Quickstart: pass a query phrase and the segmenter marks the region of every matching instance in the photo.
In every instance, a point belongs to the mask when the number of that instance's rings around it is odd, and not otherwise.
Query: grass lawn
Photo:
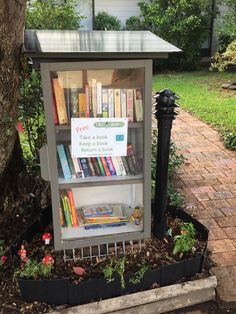
[[[236,131],[236,91],[226,90],[221,88],[221,84],[229,82],[236,81],[236,73],[223,73],[202,71],[193,72],[171,73],[155,75],[153,78],[153,90],[156,91],[166,88],[173,90],[173,91],[182,98],[178,102],[180,106],[206,122],[217,128],[222,134],[226,131]]]

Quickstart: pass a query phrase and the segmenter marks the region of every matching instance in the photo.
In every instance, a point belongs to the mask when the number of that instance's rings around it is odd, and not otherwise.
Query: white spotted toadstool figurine
[[[49,233],[44,233],[42,236],[42,240],[44,241],[46,245],[50,244],[50,240],[52,239],[52,235]]]
[[[42,262],[44,265],[53,264],[54,262],[54,258],[50,255],[46,255],[42,260]]]

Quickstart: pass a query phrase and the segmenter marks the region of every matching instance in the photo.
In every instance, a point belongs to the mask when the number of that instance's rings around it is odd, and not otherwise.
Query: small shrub
[[[121,23],[118,19],[118,18],[105,12],[98,12],[94,19],[93,29],[96,30],[121,30]]]
[[[142,22],[139,17],[135,16],[133,16],[129,17],[126,21],[125,28],[125,30],[132,31],[139,31],[144,29],[144,25],[143,27]]]
[[[30,260],[29,258],[29,260],[20,266],[14,273],[14,277],[26,278],[31,279],[48,278],[51,274],[53,267],[53,263],[50,263],[46,264],[42,262],[38,262],[34,260]]]
[[[219,71],[223,71],[227,69],[229,65],[235,65],[236,63],[236,40],[234,40],[227,48],[225,52],[221,54],[217,52],[215,56],[215,62],[211,64],[211,70],[217,69]]]
[[[114,281],[115,277],[115,274],[119,275],[121,286],[124,290],[125,286],[124,274],[125,270],[125,257],[118,259],[111,259],[110,264],[106,266],[106,267],[102,269],[104,276],[108,283]]]
[[[196,237],[196,231],[194,225],[191,223],[183,223],[183,225],[181,228],[181,234],[174,237],[175,245],[174,244],[173,254],[189,252],[194,249],[196,242],[195,235]]]
[[[236,132],[226,132],[224,136],[224,143],[225,147],[229,149],[236,150]]]

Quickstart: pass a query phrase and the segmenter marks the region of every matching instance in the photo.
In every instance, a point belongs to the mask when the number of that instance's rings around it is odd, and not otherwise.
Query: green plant
[[[210,27],[211,18],[214,14],[210,1],[206,0],[178,0],[174,1],[158,0],[148,1],[150,0],[141,0],[139,3],[143,27],[153,32],[164,39],[175,45],[184,51],[181,55],[169,58],[165,65],[171,64],[172,70],[174,66],[184,69],[184,68],[190,70],[195,69],[200,59],[200,49],[204,41],[207,39]]]
[[[42,262],[38,262],[34,260],[30,260],[30,259],[26,262],[21,264],[21,265],[19,268],[15,270],[14,274],[14,278],[18,277],[25,278],[39,279],[40,278],[48,278],[50,275],[52,271],[53,267],[53,263],[48,263],[46,264]]]
[[[4,265],[7,259],[7,257],[5,255],[6,251],[4,247],[5,241],[1,239],[0,242],[0,267]]]
[[[121,30],[121,23],[118,19],[118,18],[105,12],[98,12],[94,19],[93,29],[96,30]]]
[[[102,269],[104,276],[108,283],[109,282],[114,281],[115,277],[114,277],[116,273],[118,275],[120,279],[121,286],[124,290],[125,286],[124,274],[125,270],[125,257],[122,258],[116,259],[112,258],[110,261],[110,264],[106,266]]]
[[[129,278],[131,279],[129,281],[134,284],[140,283],[145,273],[145,272],[149,270],[149,266],[144,263],[143,264],[139,264],[136,266],[140,267],[138,271],[136,272],[135,273],[133,278]]]
[[[169,180],[168,188],[169,204],[177,207],[181,207],[182,206],[184,201],[184,197],[180,192],[176,191],[172,182],[170,181]]]
[[[229,65],[235,65],[236,63],[236,40],[233,41],[233,42],[229,44],[226,50],[226,51],[221,54],[217,52],[214,57],[215,58],[215,62],[211,64],[211,65],[210,69],[212,70],[216,69],[220,71],[223,71],[227,69]]]
[[[77,12],[76,5],[76,1],[72,0],[66,0],[68,1],[60,0],[48,0],[44,1],[40,0],[33,1],[29,1],[28,3],[26,15],[26,29],[62,29],[60,30],[68,29],[78,29],[80,26],[80,20],[84,17]]]
[[[139,31],[144,29],[144,25],[143,27],[142,22],[139,17],[135,16],[133,16],[129,17],[126,21],[125,28],[125,30],[134,31]]]
[[[194,225],[191,223],[183,223],[183,225],[181,227],[181,234],[174,237],[174,243],[175,241],[173,252],[174,255],[178,253],[183,253],[188,252],[194,249],[196,242],[195,235],[196,237],[196,231]]]
[[[223,137],[224,141],[224,145],[228,148],[234,150],[236,150],[236,132],[225,132],[225,133]]]

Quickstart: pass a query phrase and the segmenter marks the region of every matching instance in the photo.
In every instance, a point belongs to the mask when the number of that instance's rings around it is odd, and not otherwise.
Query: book
[[[71,156],[72,160],[74,166],[76,177],[82,177],[82,170],[80,169],[80,165],[78,159],[74,157],[72,157]],[[72,156],[71,153],[72,153],[71,146],[70,144],[69,147],[70,155]]]
[[[127,117],[127,104],[126,93],[127,95],[126,89],[121,89],[120,93],[121,107],[121,117]]]
[[[90,102],[91,98],[90,95],[89,84],[85,84],[84,88],[85,90],[86,107],[86,115],[84,116],[89,117],[90,117]]]
[[[91,160],[95,171],[95,175],[97,176],[101,176],[101,172],[99,167],[97,158],[95,157],[91,157]]]
[[[81,166],[82,169],[85,177],[86,177],[90,176],[90,172],[88,163],[87,158],[79,158],[79,159]]]
[[[99,168],[100,171],[102,176],[105,176],[106,175],[104,170],[102,162],[100,157],[97,157],[97,160]]]
[[[102,116],[103,118],[107,118],[109,117],[108,106],[108,89],[104,89],[103,87],[102,92]]]
[[[142,121],[143,119],[143,109],[142,96],[142,92],[141,88],[138,88],[134,90],[134,104],[135,120],[138,121]]]
[[[62,200],[64,215],[65,213],[66,224],[68,227],[72,225],[72,223],[70,211],[69,204],[67,196],[63,195],[62,197],[61,195],[61,200]]]
[[[72,176],[68,162],[65,151],[64,146],[63,144],[59,144],[58,146],[57,144],[57,149],[58,155],[61,165],[61,166],[63,173],[65,179],[71,179]]]
[[[92,107],[93,117],[97,117],[97,84],[96,79],[92,79],[91,83],[92,99]]]
[[[129,122],[133,122],[133,103],[134,93],[133,89],[127,89],[127,114],[128,120]]]
[[[129,166],[126,156],[121,156],[122,161],[125,169],[126,174],[128,175],[132,175],[132,173]]]
[[[114,90],[112,89],[108,89],[108,110],[109,118],[113,118],[114,116]]]
[[[127,175],[125,168],[123,163],[122,158],[121,156],[117,156],[116,158],[119,164],[120,169],[121,173],[123,176]]]
[[[120,93],[120,89],[115,89],[114,92],[114,117],[119,118],[121,117],[121,106]]]
[[[100,157],[104,171],[105,171],[105,175],[107,176],[111,176],[111,174],[107,165],[106,158],[104,157]]]
[[[111,157],[113,165],[115,169],[116,173],[118,176],[122,175],[122,174],[118,160],[116,156],[113,156]]]
[[[127,225],[127,222],[112,222],[114,223],[104,224],[99,224],[91,225],[87,225],[84,227],[86,230],[95,229],[103,228],[112,227],[118,227]]]
[[[67,192],[67,196],[69,200],[71,214],[72,216],[72,226],[75,227],[79,225],[78,223],[78,219],[77,217],[75,205],[73,193],[71,190],[68,190]]]
[[[58,78],[53,78],[52,81],[53,89],[55,97],[55,100],[57,111],[58,116],[59,124],[66,124],[68,123],[68,119],[66,105],[65,99],[64,90]]]
[[[110,206],[102,204],[98,204],[100,205],[96,205],[84,206],[82,209],[82,210],[84,217],[98,216],[105,215],[111,215],[112,213],[112,208]]]
[[[88,157],[87,159],[89,170],[91,176],[96,176],[95,170],[92,162],[91,157]]]
[[[112,161],[111,157],[105,157],[108,168],[109,171],[111,175],[116,175],[116,172],[113,164]]]
[[[79,93],[78,95],[79,111],[79,117],[86,117],[87,113],[87,109],[89,108],[87,108],[86,99],[86,94],[84,93]]]
[[[96,87],[97,87],[96,91],[97,95],[96,94],[97,98],[97,111],[96,116],[98,117],[102,117],[102,84],[101,82],[97,82]]]
[[[52,88],[52,101],[53,115],[54,125],[55,125],[59,124],[58,113],[57,114],[56,102],[54,92]]]
[[[78,94],[78,89],[76,85],[71,83],[69,91],[70,99],[70,107],[71,117],[79,117],[79,111]]]
[[[67,160],[70,170],[71,174],[71,178],[76,178],[76,173],[74,165],[72,159],[71,154],[69,148],[69,146],[68,145],[64,145],[64,147],[66,155]]]
[[[93,107],[92,98],[93,98],[92,95],[92,81],[89,81],[88,87],[89,103],[89,117],[94,117]]]
[[[139,172],[139,166],[135,156],[133,146],[132,144],[128,144],[127,147],[127,159],[130,167],[134,175],[138,174]]]

